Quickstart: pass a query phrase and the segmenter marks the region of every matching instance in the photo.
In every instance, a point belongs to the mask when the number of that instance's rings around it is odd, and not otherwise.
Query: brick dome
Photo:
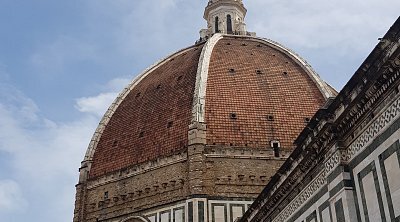
[[[149,68],[133,81],[119,96],[111,106],[100,123],[89,146],[83,164],[89,167],[89,178],[94,178],[135,165],[178,153],[184,153],[188,145],[188,131],[191,124],[198,122],[206,124],[206,146],[219,146],[244,147],[259,150],[271,148],[271,141],[278,141],[282,149],[292,150],[293,142],[304,127],[307,121],[335,92],[321,80],[304,60],[294,53],[277,43],[269,40],[253,37],[216,34],[205,43],[201,43],[182,50],[170,56]]]

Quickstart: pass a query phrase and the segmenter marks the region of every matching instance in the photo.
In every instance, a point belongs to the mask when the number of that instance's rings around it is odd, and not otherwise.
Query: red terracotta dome
[[[271,141],[278,141],[282,149],[292,150],[293,142],[304,127],[307,121],[325,102],[327,98],[334,96],[335,92],[321,80],[306,62],[297,55],[276,42],[255,37],[216,34],[205,43],[201,43],[179,51],[151,67],[133,81],[120,95],[111,106],[101,122],[91,142],[83,163],[89,165],[89,178],[93,178],[137,164],[185,151],[187,147],[189,126],[195,122],[206,123],[206,143],[210,146],[216,145],[257,149],[271,148]]]

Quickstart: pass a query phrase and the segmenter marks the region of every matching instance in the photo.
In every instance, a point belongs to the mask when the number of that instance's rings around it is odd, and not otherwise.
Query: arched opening
[[[276,140],[272,141],[271,140],[271,145],[273,149],[274,155],[274,156],[278,158],[279,156],[280,158],[280,142]]]
[[[220,32],[219,29],[219,18],[217,17],[215,17],[215,33],[219,33]]]
[[[232,22],[231,15],[228,14],[227,17],[227,32],[228,34],[232,34],[233,33],[232,26]]]
[[[149,220],[143,217],[139,216],[131,216],[133,217],[129,217],[121,221],[122,222],[149,222]]]

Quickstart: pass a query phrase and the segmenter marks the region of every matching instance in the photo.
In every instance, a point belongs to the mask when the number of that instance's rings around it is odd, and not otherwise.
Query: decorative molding
[[[372,85],[366,86],[370,84],[366,77],[362,77],[358,84],[353,91],[347,93],[343,99],[342,104],[342,108],[344,112],[345,110],[345,115],[340,116],[340,121],[338,121],[338,130],[342,136],[349,134],[350,129],[356,129],[355,127],[361,118],[372,109],[379,110],[379,108],[373,107],[384,99],[380,98],[385,95],[390,88],[397,82],[400,76],[400,71],[396,64],[398,64],[399,56],[392,59],[387,61],[383,66],[382,64],[381,70],[375,70],[369,71],[364,75],[370,75],[379,76],[374,81]],[[383,60],[387,60],[386,56]],[[379,75],[375,74],[377,71]],[[370,122],[368,120],[363,122]],[[393,53],[388,53],[391,55]]]
[[[132,216],[130,217],[129,217],[125,219],[121,220],[121,222],[129,222],[130,220],[138,222],[137,221],[149,222],[149,220],[143,217],[139,216]]]
[[[182,191],[184,188],[185,181],[182,179],[177,180],[179,181],[173,180],[163,183],[155,184],[151,187],[143,187],[140,189],[133,190],[124,192],[104,200],[97,201],[97,203],[92,203],[90,204],[92,208],[92,212],[103,209],[130,202],[135,202],[144,200],[144,202],[160,202],[156,199],[161,195],[164,195],[168,193],[174,192],[179,194],[181,194],[173,197],[180,198],[184,198],[184,194]]]
[[[329,158],[325,163],[325,171],[327,175],[340,164],[341,159],[341,155],[340,150],[336,150]]]
[[[187,161],[187,153],[183,153],[163,158],[160,158],[154,161],[151,161],[144,163],[132,166],[132,167],[114,172],[89,181],[87,187],[88,190],[111,183],[121,180],[136,176],[144,173],[162,168],[179,163]]]
[[[286,206],[290,206],[291,200],[297,196],[298,198],[302,190],[304,191],[316,180],[311,178],[319,178],[319,172],[326,172],[322,169],[318,169],[314,170],[315,174],[310,172],[310,169],[314,169],[316,165],[316,152],[308,153],[308,158],[304,158],[300,163],[294,163],[298,166],[294,171],[287,172],[283,175],[280,175],[280,179],[276,182],[274,186],[269,189],[270,195],[262,200],[259,204],[262,206],[257,215],[251,216],[248,221],[254,220],[254,216],[258,218],[255,220],[270,220],[277,217],[271,215],[279,214],[278,213],[284,211],[280,209],[282,209]],[[294,187],[302,180],[304,184],[304,188]],[[317,176],[309,176],[304,179],[304,175],[308,175],[310,173]],[[280,201],[284,199],[284,202]]]
[[[214,146],[208,145],[205,150],[204,155],[208,158],[219,158],[242,159],[249,159],[272,160],[286,160],[291,154],[292,150],[281,150],[280,157],[275,157],[274,151],[270,148],[264,149],[256,149],[249,147],[242,147],[218,146]]]
[[[349,162],[361,151],[385,128],[394,120],[400,116],[400,97],[396,97],[398,98],[392,103],[382,112],[380,116],[373,121],[361,134],[346,150],[341,153],[341,160],[345,162]]]
[[[259,175],[242,174],[238,175],[228,175],[221,177],[217,177],[215,180],[215,185],[237,186],[260,186],[264,187],[270,178],[265,175]]]
[[[305,187],[302,192],[293,199],[287,207],[285,207],[282,211],[273,221],[274,222],[283,222],[287,220],[292,214],[304,204],[315,194],[316,194],[319,189],[323,187],[324,184],[326,184],[326,173],[323,169],[316,177],[316,178]]]

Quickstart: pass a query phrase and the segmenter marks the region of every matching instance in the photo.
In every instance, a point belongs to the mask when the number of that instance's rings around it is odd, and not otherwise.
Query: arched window
[[[215,17],[215,33],[219,33],[220,32],[219,29],[219,25],[218,27],[219,23],[219,18],[217,17]]]
[[[227,17],[227,32],[228,34],[232,34],[233,33],[232,30],[233,32],[232,27],[232,22],[231,15],[228,14]]]
[[[271,145],[273,149],[274,153],[275,158],[276,157],[280,157],[280,142],[278,141],[271,141]]]

